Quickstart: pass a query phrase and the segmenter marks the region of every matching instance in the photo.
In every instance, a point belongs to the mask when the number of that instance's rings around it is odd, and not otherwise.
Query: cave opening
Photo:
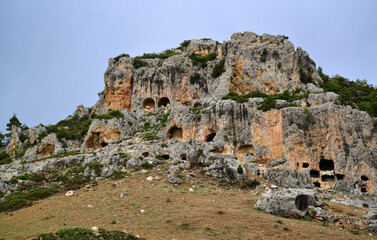
[[[193,107],[194,108],[202,108],[202,104],[198,102],[196,102]]]
[[[165,161],[166,160],[170,159],[170,156],[167,154],[163,154],[165,155],[162,155],[162,157]]]
[[[213,133],[208,134],[206,137],[206,142],[210,142],[213,141],[214,137],[215,139],[216,133],[213,132]]]
[[[143,102],[143,109],[147,111],[150,111],[155,109],[155,101],[151,98],[146,98]]]
[[[334,170],[334,164],[333,160],[329,160],[325,159],[322,157],[320,161],[319,167],[321,169],[319,170],[328,171]]]
[[[345,179],[344,178],[344,174],[336,174],[336,177],[338,181],[341,180]]]
[[[158,107],[165,108],[169,106],[170,105],[170,101],[167,97],[163,97],[159,99],[158,103]]]
[[[313,182],[314,186],[318,188],[322,187],[320,186],[322,185],[318,182]]]
[[[367,176],[363,175],[361,176],[361,180],[366,181],[370,180],[369,179]]]
[[[309,163],[303,163],[302,166],[304,168],[308,168],[309,167]]]
[[[362,187],[361,190],[362,193],[366,193],[367,191],[368,190],[364,187]]]
[[[321,178],[322,181],[325,182],[333,182],[335,179],[336,178],[332,175],[322,175]]]
[[[170,128],[169,132],[168,132],[167,136],[169,139],[174,138],[178,138],[178,139],[182,138],[183,134],[183,132],[182,128],[174,126],[175,127]]]
[[[181,160],[185,161],[186,160],[187,160],[186,154],[182,154],[181,156]]]
[[[301,194],[296,197],[295,202],[296,208],[300,210],[300,211],[304,211],[308,208],[309,204],[309,196],[304,194]]]
[[[319,171],[315,170],[310,170],[310,177],[315,178],[319,178],[320,174]]]

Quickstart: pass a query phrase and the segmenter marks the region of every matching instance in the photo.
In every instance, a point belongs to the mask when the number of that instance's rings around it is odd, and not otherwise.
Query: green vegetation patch
[[[89,229],[81,228],[73,228],[69,229],[63,229],[54,234],[50,233],[51,234],[42,234],[32,240],[74,240],[72,239],[79,240],[95,240],[99,239],[110,240],[131,240],[142,239],[130,234],[124,232],[118,231],[108,231],[104,229],[100,228],[97,233]]]
[[[105,114],[99,115],[94,118],[99,119],[105,119],[120,118],[124,118],[124,114],[119,111],[121,110],[111,110],[111,111]]]
[[[216,59],[216,52],[213,52],[209,54],[204,56],[202,55],[193,53],[190,55],[190,59],[191,59],[194,65],[199,65],[203,68],[207,67],[207,63],[208,61],[212,61]]]
[[[367,84],[366,80],[360,80],[352,81],[339,75],[336,75],[330,78],[328,75],[324,74],[321,67],[319,67],[318,72],[323,81],[320,87],[324,89],[326,93],[327,92],[334,92],[339,95],[340,102],[344,105],[349,105],[354,108],[367,112],[371,117],[377,117],[377,89]]]
[[[38,188],[31,190],[28,192],[20,192],[22,191],[17,192],[12,195],[6,196],[4,199],[4,201],[0,202],[0,212],[11,211],[13,211],[22,208],[22,207],[31,205],[31,202],[34,201],[45,198],[52,195],[56,190],[56,187],[41,187],[43,188]]]
[[[300,77],[300,81],[305,84],[309,83],[313,83],[313,79],[311,75],[307,74],[306,72],[301,65],[298,64]]]
[[[215,78],[216,78],[222,75],[225,71],[224,67],[225,59],[221,59],[223,60],[219,60],[221,61],[215,65],[212,73],[212,77]]]
[[[179,49],[182,51],[184,51],[190,43],[192,41],[190,40],[184,40],[180,45],[178,48]]]
[[[125,53],[121,54],[116,57],[114,57],[115,62],[117,62],[121,59],[119,58],[126,57],[130,57],[130,55],[128,54],[123,54]]]
[[[229,99],[242,103],[248,102],[248,99],[251,98],[260,97],[265,99],[261,103],[259,107],[258,105],[258,110],[267,111],[274,107],[276,103],[276,100],[280,99],[281,100],[286,100],[290,106],[295,106],[295,105],[291,103],[296,100],[301,100],[299,99],[307,98],[309,94],[309,92],[301,93],[301,89],[297,89],[292,93],[291,93],[287,90],[280,94],[268,95],[257,91],[242,95],[231,93],[221,98],[224,99],[222,100]]]
[[[3,151],[4,152],[0,152],[0,165],[7,164],[11,163],[12,161],[12,159],[11,159],[9,154],[7,152]]]
[[[58,139],[60,140],[64,139],[69,140],[75,140],[77,139],[82,140],[85,136],[87,132],[92,121],[87,115],[80,118],[77,114],[69,119],[66,119],[61,121],[54,125],[50,125],[46,127],[47,131],[47,133],[56,133]]]

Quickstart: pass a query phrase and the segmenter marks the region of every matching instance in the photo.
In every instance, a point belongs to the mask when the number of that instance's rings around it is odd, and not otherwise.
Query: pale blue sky
[[[5,125],[15,112],[21,122],[31,126],[54,123],[73,113],[77,105],[93,106],[98,98],[97,93],[104,89],[103,75],[109,58],[126,52],[133,56],[146,52],[157,52],[177,46],[185,39],[196,39],[208,37],[219,41],[228,40],[233,32],[253,31],[259,34],[267,33],[287,35],[296,47],[300,46],[309,53],[310,57],[330,75],[339,74],[352,80],[358,79],[367,79],[368,83],[377,84],[377,1],[373,0],[354,1],[346,0],[310,0],[243,1],[239,0],[225,1],[217,0],[213,1],[193,0],[187,1],[173,0],[169,1],[73,0],[0,0],[0,131],[5,131]]]

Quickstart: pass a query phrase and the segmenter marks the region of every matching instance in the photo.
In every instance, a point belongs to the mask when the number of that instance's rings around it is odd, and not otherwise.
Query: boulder
[[[322,202],[317,199],[316,195],[316,191],[309,189],[291,189],[286,189],[275,192],[269,192],[262,195],[262,198],[258,199],[254,206],[255,208],[269,213],[275,215],[286,217],[301,217],[306,216],[307,210],[310,206],[314,207],[318,207],[322,205]]]

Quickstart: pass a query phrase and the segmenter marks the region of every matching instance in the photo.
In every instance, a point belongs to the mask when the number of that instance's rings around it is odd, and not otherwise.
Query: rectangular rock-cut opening
[[[336,174],[336,178],[339,182],[339,180],[343,180],[344,178],[344,174]]]
[[[309,163],[302,163],[302,167],[304,168],[308,168],[309,167]]]
[[[320,176],[320,175],[319,171],[315,170],[310,170],[310,177],[313,178],[319,178]]]
[[[363,175],[361,176],[361,180],[366,181],[370,180],[369,179],[367,176]]]
[[[333,182],[335,179],[336,178],[332,175],[322,175],[321,178],[322,181],[325,182]]]
[[[170,156],[166,154],[162,155],[162,157],[165,161],[166,160],[170,159]]]
[[[330,160],[324,159],[322,156],[320,162],[319,166],[320,170],[325,171],[329,171],[334,170],[334,164],[333,160]]]
[[[362,193],[366,193],[367,191],[368,190],[364,187],[362,187],[361,190]]]

